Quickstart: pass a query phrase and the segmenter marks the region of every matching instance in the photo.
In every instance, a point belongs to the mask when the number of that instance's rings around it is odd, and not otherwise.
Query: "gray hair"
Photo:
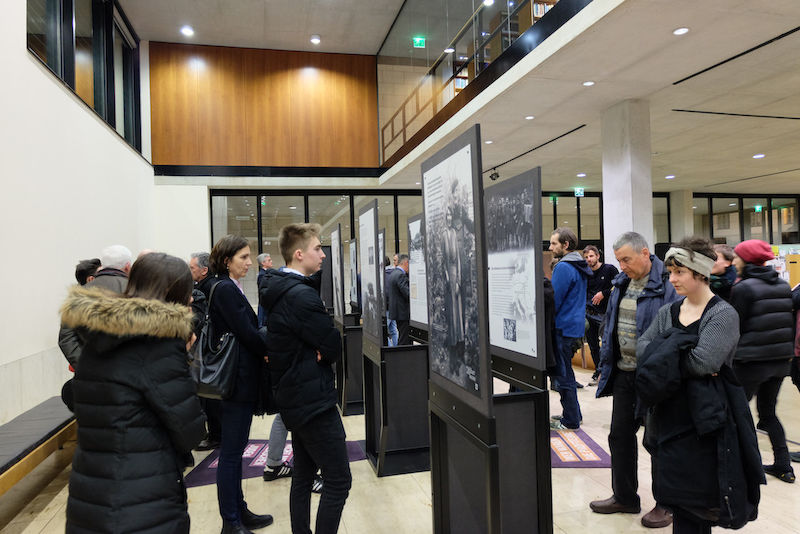
[[[624,233],[614,242],[613,247],[615,251],[627,245],[629,245],[636,252],[640,252],[646,248],[649,248],[646,239],[640,234],[632,231]]]
[[[210,254],[207,252],[195,252],[190,254],[190,259],[196,259],[197,261],[198,267],[203,268],[209,268],[209,260]]]
[[[262,253],[257,256],[257,263],[260,268],[261,265],[266,259],[271,257],[272,256],[268,253]]]
[[[409,255],[407,254],[400,254],[398,255],[398,264],[402,263],[407,260],[409,260]]]
[[[132,253],[127,247],[120,245],[114,245],[104,248],[100,256],[101,264],[101,268],[112,268],[122,270],[132,263]]]

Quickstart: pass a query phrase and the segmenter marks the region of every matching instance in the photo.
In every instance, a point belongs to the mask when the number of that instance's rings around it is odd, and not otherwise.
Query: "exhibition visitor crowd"
[[[337,533],[352,480],[332,367],[341,357],[342,339],[319,294],[323,253],[319,224],[291,224],[280,230],[279,245],[283,266],[277,270],[269,253],[257,256],[258,307],[252,308],[241,283],[254,263],[248,240],[238,235],[224,236],[209,252],[194,253],[187,260],[148,250],[135,259],[127,248],[118,244],[102,250],[99,258],[79,262],[74,273],[78,282],[62,305],[59,344],[74,374],[61,395],[78,420],[78,439],[69,485],[66,532],[189,532],[190,521],[183,472],[195,463],[192,451],[219,449],[216,484],[223,534],[245,534],[271,525],[274,518],[244,501],[241,463],[254,415],[273,414],[263,482],[291,476],[289,496],[292,533],[311,533],[311,493],[321,493],[313,533]],[[796,481],[784,432],[776,413],[778,393],[786,375],[798,385],[797,311],[800,297],[770,264],[776,257],[767,242],[747,240],[733,248],[690,236],[672,245],[662,259],[653,254],[645,238],[636,232],[623,233],[612,245],[619,272],[593,244],[580,249],[575,232],[563,226],[552,231],[549,248],[554,258],[552,278],[543,280],[548,376],[561,401],[561,413],[551,418],[550,428],[563,433],[580,429],[582,417],[572,363],[575,352],[587,342],[595,370],[587,387],[596,387],[596,396],[613,396],[609,442],[613,495],[588,504],[596,514],[639,514],[637,429],[645,427],[643,444],[650,456],[656,506],[640,519],[646,528],[673,526],[673,533],[709,533],[712,525],[737,528],[756,518],[765,473],[788,484]],[[408,254],[384,258],[387,346],[410,345]],[[219,353],[219,371],[213,380],[190,366],[190,359]],[[775,459],[762,466],[755,428],[767,432]],[[293,462],[283,461],[288,432],[292,432]],[[755,425],[747,401],[756,397]],[[218,393],[198,397],[198,389]],[[724,464],[716,451],[726,449]]]

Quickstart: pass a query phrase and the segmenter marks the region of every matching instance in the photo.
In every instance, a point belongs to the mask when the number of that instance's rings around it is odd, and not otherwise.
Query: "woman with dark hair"
[[[78,424],[78,440],[70,478],[66,532],[156,532],[189,533],[189,519],[182,470],[193,462],[190,451],[205,435],[204,419],[188,369],[187,345],[192,335],[189,304],[192,287],[191,274],[184,260],[154,252],[134,262],[125,294],[113,294],[102,289],[77,287],[71,290],[61,310],[63,324],[78,330],[85,343],[74,381],[74,410]]]
[[[787,282],[781,278],[775,269],[764,263],[775,258],[771,246],[762,240],[746,240],[735,247],[734,264],[742,279],[732,287],[730,303],[739,313],[741,336],[735,355],[733,368],[749,400],[755,395],[758,415],[758,428],[768,432],[774,455],[773,463],[764,467],[765,472],[786,483],[795,483],[795,478],[783,428],[776,414],[777,398],[784,378],[789,375],[794,354],[794,319],[791,289]]]
[[[235,386],[229,398],[223,399],[221,411],[222,429],[219,461],[217,469],[217,488],[220,513],[223,520],[222,534],[247,534],[252,529],[264,528],[273,522],[272,515],[258,515],[249,511],[243,497],[241,458],[248,441],[251,423],[259,396],[260,379],[267,351],[265,338],[258,331],[256,314],[243,292],[241,282],[252,264],[249,242],[242,236],[229,235],[220,239],[212,249],[209,260],[211,270],[220,278],[210,291],[209,308],[209,317],[215,337],[230,331],[238,341],[239,351]]]
[[[717,256],[707,239],[694,237],[685,239],[668,250],[664,262],[676,292],[684,298],[662,307],[649,327],[637,342],[637,365],[636,388],[640,404],[647,408],[645,444],[654,459],[653,492],[657,501],[673,510],[673,533],[710,533],[713,524],[737,529],[756,516],[759,499],[759,485],[764,480],[754,427],[745,396],[730,368],[739,338],[739,323],[736,311],[709,288],[709,278]]]

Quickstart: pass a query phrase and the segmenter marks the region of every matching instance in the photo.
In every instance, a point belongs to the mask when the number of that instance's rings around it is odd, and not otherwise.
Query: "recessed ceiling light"
[[[664,177],[666,178],[664,179],[666,179],[670,180],[675,178],[675,175],[668,175]]]
[[[289,209],[291,210],[295,210],[298,208],[295,206],[289,206]]]
[[[450,54],[454,52],[455,50],[454,48],[450,47],[446,48],[445,47],[444,51],[446,54]]]
[[[586,177],[586,173],[578,173],[576,176],[580,178]]]
[[[530,115],[525,117],[525,120],[532,120],[536,117],[532,115]]]
[[[596,84],[594,83],[596,82],[588,80],[590,81],[585,81],[581,84],[586,87],[590,87]]]
[[[191,26],[185,25],[180,30],[181,33],[185,36],[189,37],[193,36],[195,32]]]
[[[484,0],[483,3],[486,6],[490,6],[494,4],[494,0]]]
[[[684,35],[689,32],[689,28],[683,27],[679,28],[678,28],[673,31],[673,34],[677,36]]]
[[[312,44],[316,45],[320,44],[321,41],[320,36],[315,34],[311,36],[310,41]]]
[[[489,145],[487,144],[491,144],[494,142],[491,140],[487,140],[486,139],[485,144]]]
[[[693,209],[697,209],[697,206],[693,206]]]
[[[730,208],[731,207],[736,206],[736,203],[729,203]]]
[[[416,185],[421,185],[421,182],[415,182]]]
[[[765,154],[761,153],[751,156],[754,158],[752,159],[761,159],[765,157]]]

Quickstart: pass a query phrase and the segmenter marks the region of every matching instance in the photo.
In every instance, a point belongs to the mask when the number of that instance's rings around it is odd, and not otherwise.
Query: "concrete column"
[[[607,262],[616,263],[613,253],[613,243],[623,232],[636,231],[645,237],[652,252],[654,247],[653,240],[653,211],[651,169],[651,147],[649,102],[642,100],[625,100],[606,110],[602,117],[602,176],[604,241]]]
[[[670,193],[670,222],[672,241],[676,242],[687,236],[694,235],[694,228],[693,197],[691,191],[681,190],[683,191],[675,191]]]

